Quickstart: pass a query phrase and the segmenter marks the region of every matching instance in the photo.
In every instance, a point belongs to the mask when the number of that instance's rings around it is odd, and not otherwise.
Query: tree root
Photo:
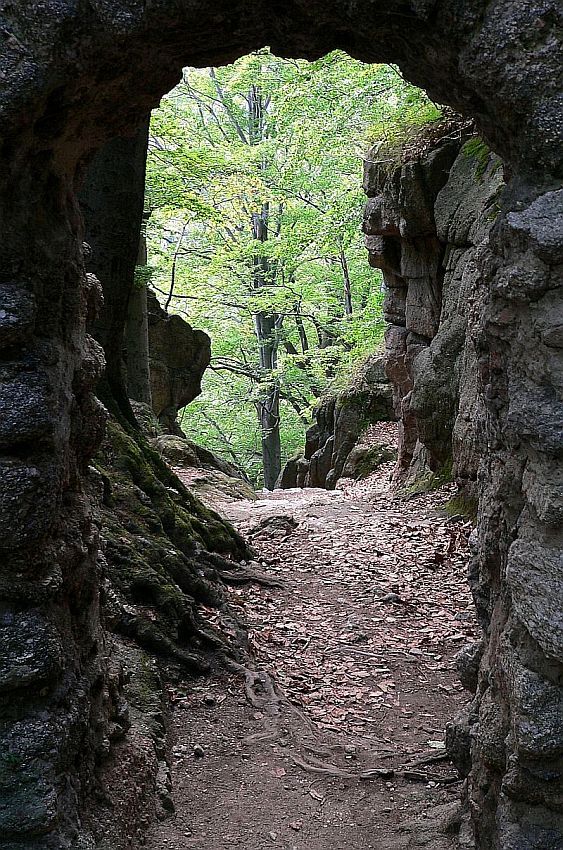
[[[265,727],[263,732],[248,736],[244,739],[246,743],[251,743],[268,740],[274,740],[279,737],[280,707],[282,700],[276,691],[275,683],[267,672],[254,670],[244,665],[229,659],[225,659],[226,666],[234,672],[243,675],[244,679],[245,694],[250,704],[264,715],[264,723]]]
[[[436,784],[447,785],[462,781],[458,775],[441,776],[413,770],[406,770],[399,773],[404,779],[417,782],[427,783],[432,781]]]
[[[411,769],[450,760],[448,753],[445,751],[438,753],[432,752],[424,755],[403,765],[402,768],[407,769]]]
[[[211,668],[206,659],[200,654],[186,651],[175,645],[154,623],[141,617],[123,617],[114,627],[116,631],[133,640],[141,647],[153,653],[176,661],[193,673],[200,675],[208,674]]]
[[[389,779],[393,777],[400,777],[407,780],[427,783],[431,781],[443,785],[450,784],[460,781],[459,777],[450,775],[445,777],[416,770],[407,765],[402,765],[394,768],[390,767],[373,767],[358,772],[346,770],[331,763],[327,763],[311,757],[309,762],[305,761],[292,753],[289,757],[296,765],[305,771],[310,773],[332,777],[366,781],[374,779]],[[442,756],[442,760],[447,759],[447,756]],[[416,764],[420,762],[424,763],[424,760],[419,760]],[[435,757],[434,761],[439,760]]]
[[[242,569],[235,571],[220,571],[219,578],[227,584],[235,584],[254,583],[269,588],[283,588],[286,586],[280,580],[269,578],[266,574]]]

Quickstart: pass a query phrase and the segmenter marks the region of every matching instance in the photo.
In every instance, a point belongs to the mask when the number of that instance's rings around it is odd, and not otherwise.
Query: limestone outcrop
[[[4,424],[0,446],[0,577],[2,645],[26,645],[26,676],[20,678],[17,653],[2,654],[0,720],[0,847],[33,850],[91,849],[83,813],[100,805],[94,793],[97,752],[110,727],[101,696],[112,681],[100,611],[99,526],[100,480],[88,473],[89,462],[103,435],[105,414],[92,393],[104,359],[85,331],[94,292],[84,266],[82,219],[75,188],[87,156],[121,133],[131,133],[179,78],[183,65],[218,65],[267,44],[278,54],[313,59],[339,47],[368,62],[396,62],[407,78],[427,89],[432,98],[474,118],[479,132],[504,163],[508,180],[493,229],[475,254],[475,287],[485,293],[472,337],[476,357],[478,406],[483,405],[482,455],[478,470],[479,512],[470,575],[485,642],[469,733],[471,766],[467,784],[472,832],[479,850],[556,850],[563,842],[561,750],[557,730],[563,660],[552,616],[539,622],[547,594],[542,564],[558,565],[563,545],[561,494],[563,370],[561,340],[562,291],[561,10],[555,0],[411,0],[381,0],[360,6],[348,0],[297,0],[290,4],[265,4],[253,1],[142,0],[32,0],[2,4],[2,82],[0,87],[3,163],[0,179],[0,218],[3,246],[0,339],[3,373],[0,418]],[[33,398],[12,415],[13,399]],[[550,599],[561,598],[561,589],[551,584]],[[139,793],[131,776],[131,800]]]
[[[361,365],[345,390],[322,399],[314,411],[315,423],[307,430],[304,456],[291,457],[281,472],[275,487],[283,489],[294,487],[315,487],[334,489],[347,464],[352,472],[351,455],[359,439],[370,423],[394,419],[391,386],[385,374],[383,356],[373,354]]]

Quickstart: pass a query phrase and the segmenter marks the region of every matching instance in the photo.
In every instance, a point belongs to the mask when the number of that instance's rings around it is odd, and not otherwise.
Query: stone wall
[[[315,58],[337,47],[366,61],[397,63],[407,78],[425,88],[434,99],[476,119],[477,128],[505,163],[510,177],[493,230],[475,260],[476,285],[485,292],[474,340],[486,451],[478,467],[479,517],[473,544],[472,580],[485,640],[471,725],[471,768],[468,791],[474,832],[479,850],[556,850],[562,842],[560,710],[563,661],[561,610],[563,501],[561,491],[563,367],[561,290],[563,191],[561,187],[561,9],[556,0],[374,0],[361,6],[354,0],[295,0],[289,4],[236,0],[90,0],[32,0],[2,4],[0,223],[3,243],[0,321],[2,368],[0,467],[0,585],[2,644],[12,649],[0,657],[0,800],[0,847],[34,849],[84,847],[83,811],[92,804],[95,757],[109,725],[101,698],[109,679],[99,605],[98,532],[95,507],[102,497],[87,464],[102,436],[104,416],[91,393],[102,364],[101,352],[84,331],[94,286],[84,270],[82,217],[76,200],[76,180],[88,155],[106,141],[141,125],[149,111],[179,78],[182,65],[218,65],[267,44],[279,54]]]

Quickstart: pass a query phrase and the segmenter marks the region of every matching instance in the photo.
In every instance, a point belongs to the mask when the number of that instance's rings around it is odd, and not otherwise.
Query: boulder
[[[211,354],[210,339],[203,331],[194,329],[178,315],[170,315],[161,307],[155,294],[149,291],[147,295],[151,393],[153,410],[166,431],[181,435],[181,431],[176,421],[178,411],[184,407],[200,394],[202,376],[210,361]]]
[[[365,478],[381,465],[391,461],[396,460],[396,453],[386,446],[376,445],[369,446],[363,445],[356,445],[349,453],[343,468],[342,473],[342,478],[352,478],[357,480]]]
[[[314,412],[315,421],[306,434],[304,457],[297,456],[289,460],[278,478],[277,486],[283,489],[298,486],[317,487],[334,489],[343,472],[348,457],[369,425],[376,422],[395,420],[393,392],[386,373],[383,355],[375,354],[369,356],[360,366],[347,387],[337,394],[322,399]],[[376,461],[374,456],[369,462]]]

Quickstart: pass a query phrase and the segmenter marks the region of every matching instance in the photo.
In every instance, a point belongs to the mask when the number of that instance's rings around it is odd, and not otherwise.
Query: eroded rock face
[[[367,164],[364,184],[368,194],[364,226],[371,265],[382,269],[388,292],[385,309],[388,322],[386,370],[393,384],[396,413],[401,417],[398,477],[413,482],[428,466],[435,471],[450,464],[466,499],[479,500],[479,531],[474,535],[470,579],[487,649],[483,656],[483,643],[470,647],[459,658],[461,680],[477,697],[448,730],[448,746],[463,775],[469,775],[469,795],[476,817],[477,846],[554,848],[561,839],[561,825],[556,814],[563,805],[557,727],[563,718],[560,700],[563,568],[561,556],[561,445],[561,374],[552,353],[562,310],[553,297],[552,227],[557,220],[552,191],[523,212],[502,217],[503,175],[501,163],[477,139],[449,141],[388,174]],[[552,212],[548,228],[538,209],[543,205]],[[412,201],[405,214],[404,197]],[[544,447],[539,461],[539,439]]]
[[[201,378],[210,361],[211,355],[211,340],[203,331],[194,329],[179,315],[170,315],[161,307],[155,294],[149,291],[147,295],[151,394],[153,411],[167,432],[183,435],[176,421],[178,412],[201,393]]]
[[[363,225],[370,264],[382,270],[386,291],[384,313],[389,326],[386,333],[386,372],[393,385],[395,414],[401,421],[397,477],[411,484],[430,472],[438,472],[454,464],[454,472],[466,498],[477,498],[476,478],[484,429],[484,409],[479,399],[475,350],[467,325],[477,326],[485,295],[476,267],[478,252],[499,211],[499,196],[504,184],[501,163],[478,138],[467,140],[470,131],[465,124],[452,131],[451,125],[444,128],[444,140],[431,145],[414,159],[391,169],[366,163],[364,185],[368,197]]]
[[[360,475],[361,461],[367,459],[358,455],[354,465],[351,456],[358,440],[369,424],[394,419],[391,386],[385,374],[383,355],[372,355],[362,365],[346,390],[322,400],[314,412],[315,423],[307,430],[304,456],[290,459],[281,472],[275,487],[284,489],[295,487],[315,487],[334,489],[338,480],[348,464],[348,473],[355,477],[355,471]]]
[[[476,118],[478,128],[512,174],[494,229],[475,257],[475,285],[484,292],[474,346],[485,451],[478,472],[480,506],[471,577],[486,644],[478,683],[469,788],[477,846],[483,850],[553,850],[561,845],[560,761],[546,731],[557,708],[562,665],[553,652],[558,636],[535,638],[537,617],[521,597],[519,577],[536,568],[529,558],[551,562],[561,550],[559,468],[561,461],[561,239],[555,223],[561,209],[560,8],[550,0],[444,0],[438,3],[380,0],[360,7],[350,0],[296,0],[291,4],[189,0],[94,0],[87,4],[58,0],[2,4],[2,89],[3,164],[0,192],[3,245],[0,333],[5,381],[29,381],[30,395],[42,399],[42,419],[30,440],[26,416],[10,418],[2,438],[2,529],[0,571],[3,622],[15,630],[19,612],[29,613],[26,622],[43,622],[53,663],[38,664],[44,641],[32,642],[29,668],[42,682],[13,689],[10,670],[3,671],[10,685],[0,709],[0,846],[38,848],[90,847],[81,815],[90,799],[97,753],[103,752],[110,722],[101,694],[109,680],[99,610],[97,483],[87,475],[88,460],[101,436],[104,417],[90,391],[101,364],[100,351],[88,343],[84,331],[90,297],[82,250],[82,222],[73,191],[76,170],[87,153],[122,131],[131,131],[179,77],[181,66],[219,64],[268,43],[276,53],[313,58],[339,46],[367,61],[392,61],[434,98]],[[415,286],[407,310],[418,312],[427,332],[435,325],[435,308]],[[518,555],[509,572],[515,599],[505,577],[511,551]],[[540,549],[510,548],[519,540],[534,542]],[[545,706],[540,726],[534,719],[538,706]],[[399,291],[394,311],[397,316],[403,301]],[[549,742],[548,751],[528,739]]]

